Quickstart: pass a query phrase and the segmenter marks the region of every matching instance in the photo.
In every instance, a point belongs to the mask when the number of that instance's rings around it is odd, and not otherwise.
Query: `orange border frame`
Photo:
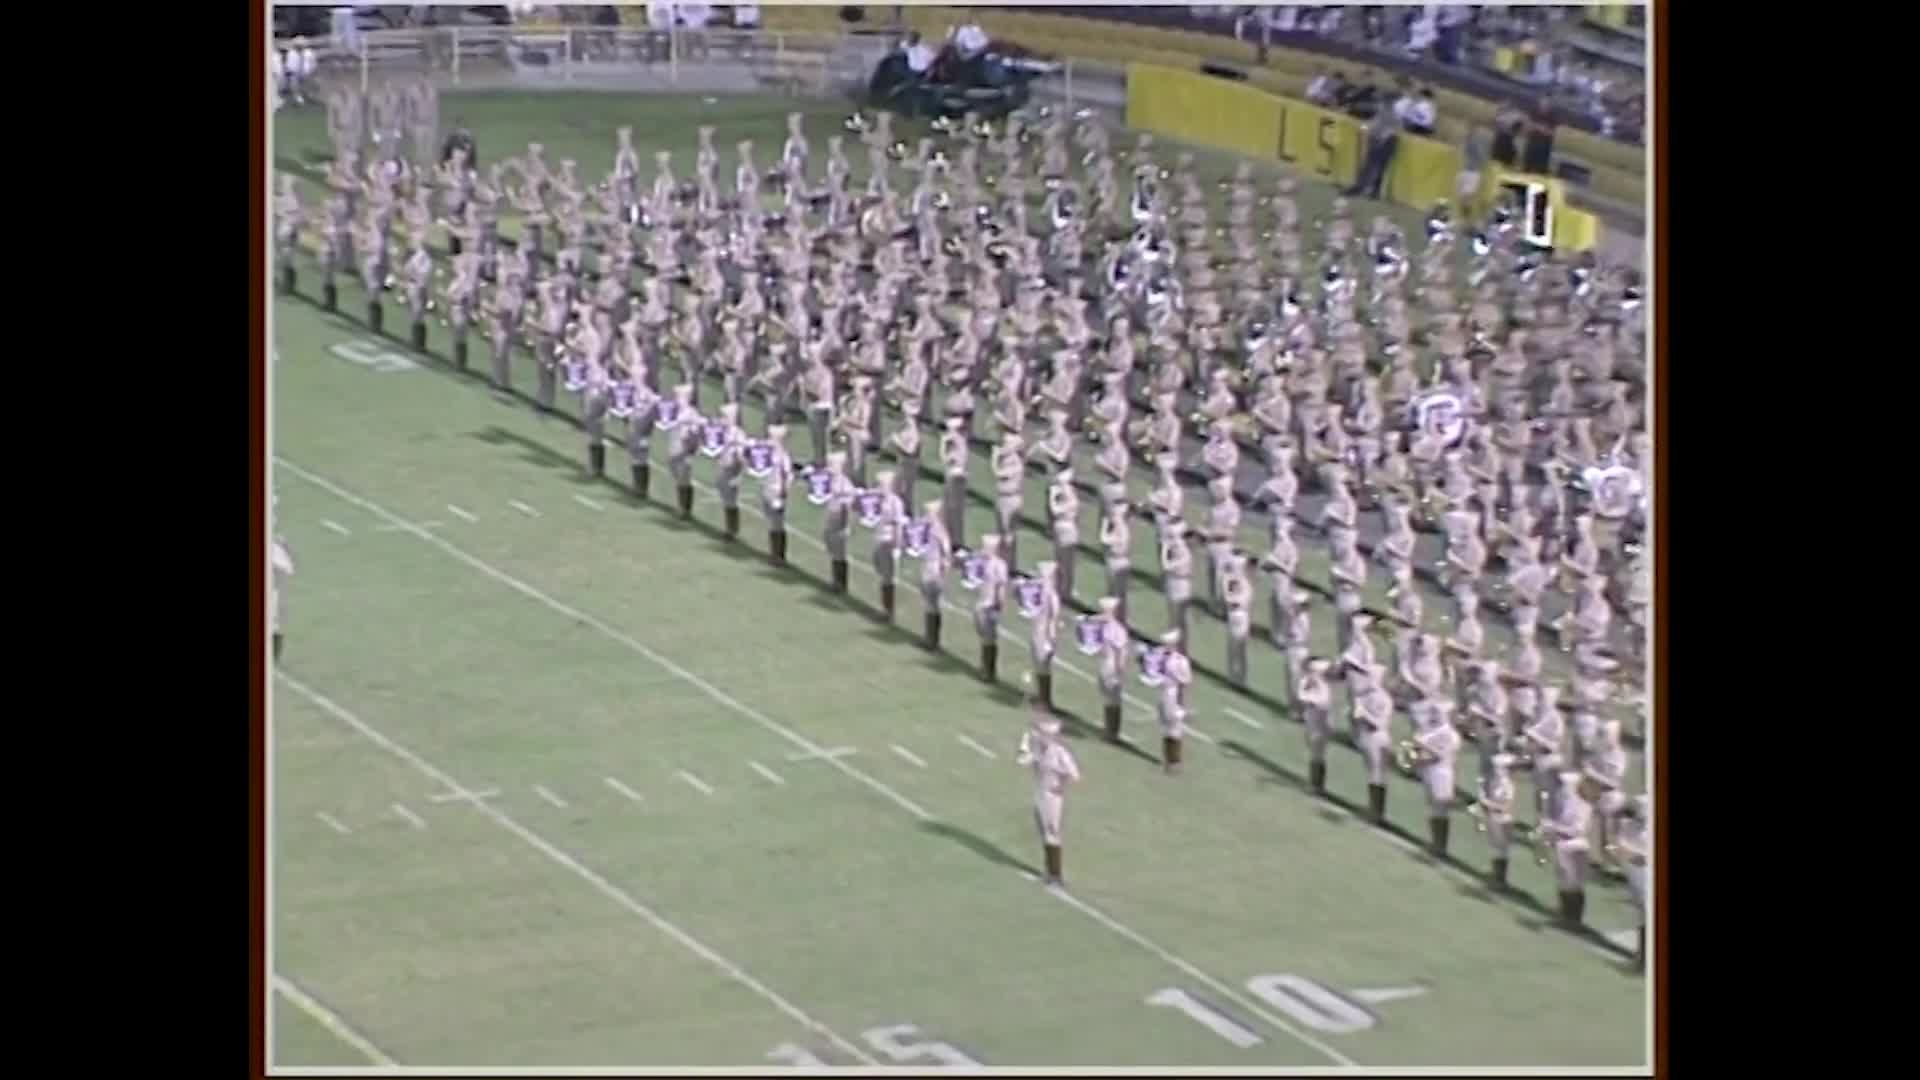
[[[248,474],[250,487],[248,591],[250,729],[249,734],[249,1075],[264,1078],[267,1071],[266,1010],[268,1006],[265,929],[266,841],[266,684],[269,677],[266,618],[267,516],[270,496],[266,440],[266,373],[270,349],[266,331],[268,295],[266,182],[267,112],[263,93],[269,21],[267,0],[249,4],[249,135],[248,188],[249,345],[254,359],[249,369]],[[1669,481],[1663,450],[1668,439],[1667,228],[1667,158],[1664,150],[1668,126],[1664,92],[1667,84],[1670,0],[1648,0],[1653,82],[1646,144],[1657,151],[1652,169],[1653,213],[1651,223],[1655,350],[1650,378],[1655,391],[1651,432],[1656,453],[1656,510],[1653,525],[1654,590],[1658,603],[1650,696],[1656,720],[1650,733],[1653,749],[1664,767],[1668,689],[1665,657],[1669,538],[1664,510]],[[1671,935],[1667,932],[1669,847],[1668,768],[1660,767],[1654,773],[1655,888],[1651,930],[1657,944],[1649,971],[1653,984],[1653,1075],[1670,1075],[1667,1000]]]

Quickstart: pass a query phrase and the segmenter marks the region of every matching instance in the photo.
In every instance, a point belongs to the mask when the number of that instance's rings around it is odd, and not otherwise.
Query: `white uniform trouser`
[[[1357,744],[1364,758],[1369,785],[1385,785],[1391,740],[1389,732],[1384,729],[1376,729],[1362,723],[1355,734]]]
[[[1451,806],[1454,795],[1454,767],[1450,764],[1432,764],[1422,769],[1422,781],[1427,794],[1430,817],[1436,818],[1446,816]]]
[[[997,644],[998,633],[1000,622],[1000,608],[991,606],[978,606],[974,611],[973,618],[975,627],[983,644]]]
[[[1560,890],[1570,892],[1584,889],[1589,855],[1585,843],[1576,841],[1557,845],[1554,854],[1555,873],[1557,885]]]
[[[1303,721],[1303,726],[1309,752],[1310,761],[1317,763],[1324,762],[1326,755],[1326,748],[1330,740],[1332,732],[1329,709],[1322,707],[1311,706],[1301,709],[1296,705],[1296,713]]]
[[[1064,795],[1038,790],[1035,797],[1035,818],[1043,843],[1048,846],[1059,846],[1061,842],[1064,814]]]
[[[1163,734],[1166,738],[1179,739],[1183,738],[1186,732],[1186,711],[1172,695],[1164,693],[1159,698],[1157,713]]]

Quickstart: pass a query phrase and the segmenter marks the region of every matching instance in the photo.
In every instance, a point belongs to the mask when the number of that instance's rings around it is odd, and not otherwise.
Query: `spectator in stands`
[[[977,23],[968,22],[955,29],[953,36],[953,45],[960,59],[969,60],[984,52],[990,43],[988,35]]]
[[[1317,69],[1315,75],[1306,88],[1306,98],[1310,103],[1329,108],[1336,107],[1338,100],[1339,76],[1322,67]]]
[[[761,26],[762,18],[759,5],[751,4],[737,4],[732,6],[732,25],[737,28],[744,29],[757,29]]]
[[[1491,159],[1497,164],[1511,168],[1516,165],[1519,155],[1519,141],[1526,124],[1526,114],[1509,104],[1501,107],[1496,114],[1490,153]]]
[[[649,0],[647,7],[647,20],[650,31],[647,41],[648,61],[653,62],[663,61],[670,56],[673,48],[671,39],[676,17],[675,4],[661,0]]]
[[[904,43],[904,51],[908,69],[914,77],[924,79],[930,71],[937,56],[936,51],[926,44],[919,32],[915,31],[909,34]]]
[[[285,64],[282,57],[282,51],[270,46],[268,50],[269,56],[269,96],[271,110],[278,111],[284,91],[284,74]]]
[[[1530,118],[1525,144],[1522,153],[1521,167],[1526,173],[1549,174],[1553,151],[1555,120],[1550,103],[1542,102]]]
[[[1362,196],[1376,200],[1380,198],[1382,186],[1397,148],[1401,125],[1393,109],[1383,109],[1376,111],[1367,124],[1365,155],[1354,185],[1345,192],[1348,197]]]
[[[1415,97],[1410,98],[1407,106],[1401,117],[1404,128],[1408,133],[1426,137],[1434,137],[1437,118],[1437,109],[1431,88],[1423,87]]]
[[[714,10],[712,4],[693,2],[675,4],[677,21],[684,31],[681,37],[681,52],[683,56],[704,60],[708,54],[708,40],[706,32],[713,20]]]

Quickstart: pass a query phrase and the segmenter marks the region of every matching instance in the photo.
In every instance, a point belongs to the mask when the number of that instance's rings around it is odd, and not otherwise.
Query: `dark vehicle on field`
[[[986,119],[996,119],[1025,106],[1031,96],[1032,81],[1061,70],[1059,62],[1035,54],[1013,42],[995,40],[977,54],[964,58],[950,45],[944,48],[924,76],[912,72],[905,50],[897,48],[878,63],[868,83],[868,104],[914,117],[958,117],[971,113]]]

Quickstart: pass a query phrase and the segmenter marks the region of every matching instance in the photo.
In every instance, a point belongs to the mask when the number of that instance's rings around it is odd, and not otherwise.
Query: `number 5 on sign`
[[[415,370],[417,366],[411,359],[386,350],[379,341],[346,341],[331,346],[329,351],[341,358],[379,373],[397,373]]]

